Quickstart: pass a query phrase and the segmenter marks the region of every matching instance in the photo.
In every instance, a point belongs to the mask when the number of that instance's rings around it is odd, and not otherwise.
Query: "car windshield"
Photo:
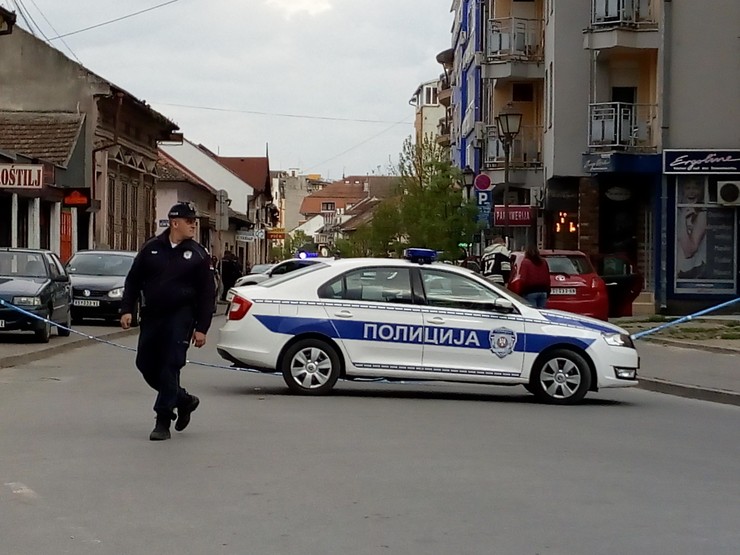
[[[77,253],[69,262],[67,266],[68,273],[72,275],[116,276],[126,276],[135,258],[131,256],[109,253]]]
[[[302,276],[320,269],[329,267],[329,265],[322,263],[314,263],[293,271],[270,278],[257,285],[264,287],[271,287]]]
[[[22,252],[12,252],[6,251],[0,253],[0,275],[8,277],[47,277],[47,272],[42,255],[38,253]]]
[[[559,274],[576,275],[589,274],[594,272],[590,262],[585,257],[576,255],[547,255],[545,257],[551,274]]]
[[[253,266],[250,271],[250,274],[266,274],[275,265],[271,264],[260,264]]]

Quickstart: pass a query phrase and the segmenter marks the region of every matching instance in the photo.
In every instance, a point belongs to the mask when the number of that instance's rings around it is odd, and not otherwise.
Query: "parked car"
[[[66,267],[71,279],[73,296],[72,309],[72,321],[77,322],[90,318],[101,319],[111,321],[119,319],[125,279],[137,253],[129,251],[95,250],[84,250],[76,253],[68,262]],[[132,325],[136,326],[139,322],[141,302],[138,302],[132,317]]]
[[[579,402],[589,391],[636,385],[639,358],[628,332],[616,326],[581,316],[533,308],[502,287],[494,285],[472,271],[452,265],[422,263],[419,255],[406,259],[342,259],[314,265],[253,286],[236,288],[216,349],[221,357],[242,367],[268,372],[281,372],[288,389],[297,393],[315,395],[331,392],[338,379],[432,380],[497,385],[522,385],[541,400],[561,405]],[[430,258],[436,253],[424,249],[409,249]]]
[[[50,251],[35,249],[0,248],[0,299],[17,306],[28,312],[70,328],[71,324],[71,305],[72,301],[70,279],[57,255]],[[52,324],[21,313],[9,307],[0,306],[0,331],[33,331],[38,341],[45,343],[50,339]],[[70,336],[69,329],[56,328],[59,336]]]
[[[551,293],[545,308],[561,310],[591,317],[607,321],[609,305],[607,290],[604,280],[599,276],[587,256],[583,252],[566,250],[543,250],[539,252],[545,259],[548,264],[550,272]],[[521,263],[524,257],[524,252],[513,252],[512,257],[514,262],[508,286],[510,290],[517,294],[521,294],[521,277],[520,273]]]
[[[260,265],[255,266],[250,274],[241,277],[235,282],[235,287],[255,284],[260,283],[274,276],[285,274],[310,265],[327,260],[326,258],[313,257],[315,258],[307,258],[303,259],[299,258],[285,260],[277,264],[272,265],[267,269],[261,272],[254,272]]]
[[[627,255],[619,253],[596,255],[590,258],[598,274],[604,281],[607,288],[609,306],[608,317],[627,317],[633,315],[632,305],[634,301],[642,291],[644,284],[643,275],[636,271],[633,264]]]

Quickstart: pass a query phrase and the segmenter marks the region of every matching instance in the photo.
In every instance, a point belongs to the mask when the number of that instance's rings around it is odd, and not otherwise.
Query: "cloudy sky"
[[[419,83],[436,78],[442,71],[434,56],[450,44],[451,0],[170,0],[169,4],[120,21],[82,32],[75,31],[164,3],[168,0],[0,0],[0,5],[15,11],[18,3],[56,47],[72,58],[76,56],[85,66],[138,97],[177,123],[190,141],[203,144],[225,156],[262,156],[268,143],[272,169],[297,169],[337,180],[344,174],[385,173],[390,161],[396,161],[404,138],[411,134],[414,110],[408,102]],[[28,27],[19,16],[20,25]]]

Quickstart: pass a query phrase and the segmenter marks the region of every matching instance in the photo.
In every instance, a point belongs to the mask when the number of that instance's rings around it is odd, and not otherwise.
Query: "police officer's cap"
[[[181,202],[176,204],[170,209],[168,214],[168,218],[196,218],[196,212],[191,203]]]

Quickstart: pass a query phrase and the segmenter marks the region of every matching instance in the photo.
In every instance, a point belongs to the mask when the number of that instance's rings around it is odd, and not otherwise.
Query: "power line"
[[[301,119],[309,119],[331,121],[339,121],[359,123],[391,123],[395,124],[404,123],[404,121],[379,120],[367,119],[346,118],[326,116],[319,116],[296,114],[265,112],[260,111],[224,108],[181,104],[158,102],[152,102],[152,104],[157,104],[163,106],[175,107],[222,112],[239,113],[277,117],[281,117]]]
[[[397,122],[381,131],[345,150],[325,160],[320,163],[310,166],[303,171],[306,171],[322,166],[327,163],[348,153],[355,149],[360,147],[381,135],[389,131],[398,125],[405,123],[410,123],[410,119],[408,117],[406,120]]]
[[[35,32],[33,27],[30,23],[24,12],[20,7],[17,0],[12,0],[17,10],[31,33],[35,36],[36,36],[36,32]]]
[[[113,19],[106,21],[87,27],[53,37],[49,40],[55,40],[70,36],[117,22],[126,19],[172,4],[181,1],[179,0],[169,0],[160,4],[135,12]]]
[[[30,0],[30,1],[54,33],[58,35],[58,31],[57,31],[41,9],[34,0]],[[69,46],[65,40],[61,38],[61,41],[66,48],[80,65],[84,65],[75,53]],[[44,36],[49,43],[51,41],[44,35]]]

